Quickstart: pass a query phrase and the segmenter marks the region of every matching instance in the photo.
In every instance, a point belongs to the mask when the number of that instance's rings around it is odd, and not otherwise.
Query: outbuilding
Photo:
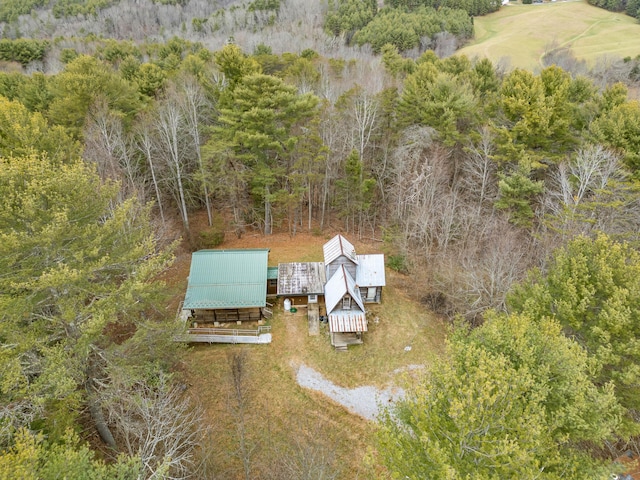
[[[269,249],[244,249],[240,250],[202,250],[193,253],[185,298],[182,309],[190,311],[195,321],[218,324],[224,322],[257,321],[272,314],[266,303],[268,278],[268,257]]]

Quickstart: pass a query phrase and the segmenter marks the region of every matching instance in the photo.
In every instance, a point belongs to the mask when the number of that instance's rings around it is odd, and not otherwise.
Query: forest
[[[385,247],[387,267],[415,280],[410,296],[450,325],[444,351],[401,401],[381,417],[366,458],[377,478],[484,478],[605,479],[621,468],[613,461],[625,452],[640,454],[640,117],[637,59],[607,59],[607,69],[580,63],[567,49],[544,56],[544,68],[534,72],[453,54],[473,33],[473,18],[499,9],[495,2],[421,2],[350,0],[308,3],[300,0],[258,0],[237,5],[202,1],[5,1],[0,11],[0,479],[205,478],[202,411],[189,395],[179,366],[190,350],[173,339],[182,328],[166,308],[174,294],[164,277],[181,245],[193,250],[217,247],[226,236],[287,234],[343,232],[356,239],[372,239]],[[230,358],[239,413],[243,408],[243,357]],[[315,464],[296,474],[301,478],[354,478],[347,472],[331,473]],[[256,478],[246,469],[209,478]],[[294,478],[280,471],[264,478]]]

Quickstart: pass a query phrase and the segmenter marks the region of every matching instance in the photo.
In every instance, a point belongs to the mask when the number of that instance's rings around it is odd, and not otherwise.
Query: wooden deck
[[[186,334],[181,335],[176,338],[176,341],[191,343],[229,343],[236,344],[240,343],[255,344],[266,344],[271,343],[271,326],[258,326],[256,330],[250,329],[205,328],[194,328],[188,329]]]
[[[309,303],[308,306],[308,330],[310,336],[316,336],[320,334],[319,327],[319,305],[316,303]]]
[[[336,332],[331,335],[331,342],[337,351],[347,351],[348,345],[354,345],[364,343],[360,335],[360,337],[355,333],[340,333]]]

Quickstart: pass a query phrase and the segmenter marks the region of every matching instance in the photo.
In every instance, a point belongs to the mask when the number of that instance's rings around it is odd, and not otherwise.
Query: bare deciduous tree
[[[467,153],[461,165],[461,169],[463,173],[461,181],[469,197],[474,195],[477,199],[478,214],[488,203],[492,206],[498,195],[496,171],[496,165],[492,158],[495,150],[494,135],[490,128],[486,126],[480,130],[480,134],[478,140],[465,149]]]
[[[530,264],[532,253],[531,245],[522,234],[506,221],[497,217],[484,220],[483,226],[476,223],[473,241],[468,241],[465,247],[446,256],[437,257],[432,265],[434,287],[446,300],[447,311],[441,313],[459,314],[471,321],[478,320],[487,309],[504,309],[506,295],[514,282],[521,280]]]
[[[369,92],[359,87],[353,100],[353,117],[356,136],[355,146],[357,149],[361,159],[365,160],[365,151],[370,143],[372,134],[377,130],[378,106],[378,100]]]
[[[100,99],[90,108],[85,129],[85,141],[86,147],[83,153],[86,159],[95,163],[100,177],[104,180],[109,179],[121,182],[122,196],[126,198],[136,194],[144,203],[145,199],[144,184],[144,176],[140,170],[134,152],[134,148],[125,130],[121,116],[109,110],[106,100]]]
[[[142,116],[136,126],[134,144],[143,156],[148,164],[155,196],[158,206],[163,226],[165,224],[165,220],[162,196],[159,184],[159,177],[158,166],[156,160],[156,141],[153,137],[153,133],[152,129],[151,120],[148,116]]]
[[[610,179],[622,180],[623,176],[619,156],[612,151],[605,148],[600,145],[592,145],[578,151],[573,162],[564,162],[559,165],[557,182],[560,187],[563,202],[567,206],[574,207],[581,203],[588,194],[595,194],[599,190],[605,188]]]
[[[9,445],[14,434],[21,428],[28,428],[35,419],[41,417],[44,406],[36,404],[27,399],[0,405],[0,448]]]
[[[169,179],[175,187],[174,192],[177,196],[178,204],[185,231],[190,233],[189,217],[187,205],[187,195],[185,184],[189,164],[184,141],[185,117],[175,96],[170,93],[159,103],[156,125],[164,154],[164,160],[171,174]]]
[[[545,210],[552,215],[552,229],[548,234],[556,232],[561,241],[580,233],[587,233],[592,230],[597,222],[596,218],[601,215],[603,209],[590,209],[588,205],[603,202],[607,204],[610,200],[611,195],[616,189],[605,189],[610,182],[617,184],[624,179],[625,175],[620,167],[620,159],[615,153],[599,145],[591,145],[579,150],[573,159],[562,162],[549,174],[547,191],[543,202]],[[609,196],[609,200],[603,199]]]
[[[597,86],[603,89],[615,83],[620,82],[629,84],[631,80],[631,71],[634,67],[634,62],[625,62],[622,58],[609,55],[602,55],[597,58],[595,63],[589,72],[589,76]]]
[[[205,176],[201,150],[202,139],[201,130],[201,124],[204,118],[205,111],[212,108],[197,80],[191,76],[183,76],[178,84],[178,88],[181,95],[186,122],[185,123],[186,131],[192,140],[195,153],[200,174],[204,197],[204,201],[208,217],[208,222],[211,227],[212,223],[212,210],[209,192],[207,182],[203,180]]]
[[[101,393],[107,412],[107,421],[112,425],[119,444],[130,456],[138,456],[142,464],[143,476],[148,479],[181,479],[197,477],[195,458],[195,453],[205,433],[205,429],[201,409],[194,406],[189,398],[179,386],[172,385],[166,376],[160,375],[154,385],[139,381],[129,385],[116,382],[107,386]]]
[[[598,145],[592,145],[580,150],[572,160],[560,164],[557,169],[550,175],[544,204],[547,214],[546,230],[540,239],[548,244],[550,249],[579,234],[589,234],[596,231],[604,232],[613,237],[619,236],[626,241],[637,238],[640,233],[640,193],[634,183],[628,181],[624,169],[620,167],[620,159],[615,153]]]
[[[231,379],[231,389],[229,401],[229,408],[234,418],[236,430],[236,436],[238,443],[238,448],[237,455],[242,463],[245,480],[250,480],[252,476],[253,458],[255,452],[258,447],[258,443],[254,441],[249,433],[247,425],[247,414],[250,406],[249,379],[249,370],[246,350],[232,352],[228,357]]]
[[[445,58],[450,56],[454,54],[458,47],[458,40],[456,36],[446,31],[441,32],[437,32],[434,36],[433,42],[435,45],[433,49],[436,55],[440,58]]]
[[[434,247],[443,246],[445,251],[454,232],[452,228],[456,226],[452,220],[457,203],[456,194],[451,188],[451,165],[448,159],[448,152],[439,147],[435,141],[435,131],[428,127],[415,126],[406,130],[400,143],[393,154],[393,164],[390,182],[390,211],[395,221],[400,227],[405,250],[412,246],[430,256]]]
[[[342,123],[342,119],[332,106],[328,106],[322,111],[320,122],[320,133],[323,143],[327,148],[327,153],[324,165],[323,180],[321,198],[320,228],[324,229],[329,200],[331,197],[333,184],[340,174],[340,167],[344,158],[346,158],[350,150],[345,139],[346,126]]]
[[[559,45],[558,40],[554,40],[545,46],[545,51],[542,57],[542,62],[545,67],[555,65],[572,74],[572,76],[584,75],[588,73],[588,67],[586,61],[577,59],[569,47]]]

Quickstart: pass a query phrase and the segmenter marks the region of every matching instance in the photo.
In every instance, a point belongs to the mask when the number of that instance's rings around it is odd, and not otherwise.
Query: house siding
[[[336,271],[340,269],[343,264],[346,271],[350,274],[352,278],[356,278],[356,272],[357,266],[352,260],[345,256],[341,255],[333,261],[327,267],[327,273],[326,278],[330,279]]]
[[[378,286],[379,287],[360,287],[360,289],[361,297],[364,303],[381,303],[381,299],[382,287]],[[367,298],[368,290],[370,288],[376,288],[375,295],[373,298]]]

